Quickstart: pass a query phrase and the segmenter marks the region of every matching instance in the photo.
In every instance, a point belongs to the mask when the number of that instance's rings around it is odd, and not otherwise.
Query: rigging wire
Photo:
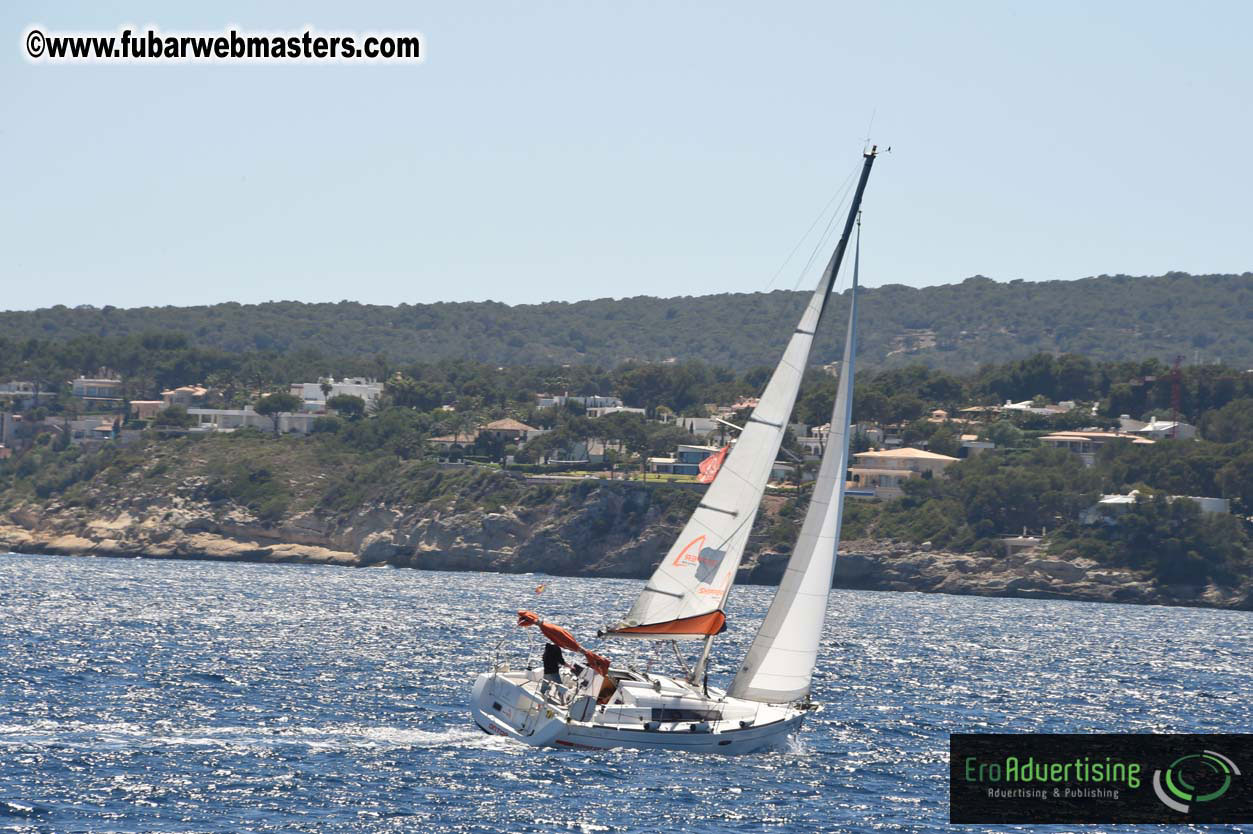
[[[821,252],[826,249],[836,225],[836,221],[840,214],[839,209],[843,209],[843,200],[841,200],[837,210],[832,213],[822,234],[816,243],[805,265],[802,269],[793,287],[794,291],[799,290],[802,282]]]
[[[840,201],[833,216],[838,216],[838,208],[842,206],[850,191],[858,170],[856,165],[841,184],[833,193],[831,197],[814,218],[810,225],[793,247],[767,283],[763,292],[768,292],[809,237],[835,203]],[[808,268],[808,264],[801,271],[802,275]]]
[[[797,291],[808,274],[819,254],[827,243],[846,203],[850,198],[860,167],[855,165],[816,216],[807,229],[775,272],[762,292],[769,292],[797,253],[825,218],[826,222],[820,235],[806,261],[798,271],[791,291]],[[769,332],[778,332],[795,313],[786,305],[782,305],[767,328]]]
[[[842,210],[851,193],[855,177],[862,166],[856,165],[836,192],[818,215],[771,280],[772,285],[796,252],[823,218],[830,211],[823,233],[816,242],[805,264],[799,271],[793,290],[798,290],[801,282],[809,271],[818,255],[828,244]],[[720,546],[724,547],[741,531],[748,520],[744,519],[721,542]],[[831,290],[834,294],[839,278],[838,274]],[[782,310],[777,318],[781,321],[786,313]]]

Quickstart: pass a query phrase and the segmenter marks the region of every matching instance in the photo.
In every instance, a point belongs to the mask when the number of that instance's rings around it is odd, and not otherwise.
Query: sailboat
[[[848,327],[830,434],[799,536],[778,590],[730,686],[725,690],[708,685],[707,668],[714,641],[726,628],[726,603],[795,402],[814,336],[860,213],[860,205],[876,154],[874,146],[863,154],[863,164],[841,237],[757,405],[691,517],[625,617],[599,633],[606,638],[702,642],[696,663],[683,674],[675,676],[615,667],[610,660],[583,647],[569,632],[529,611],[519,611],[519,626],[537,626],[549,641],[583,655],[585,661],[549,679],[538,669],[514,670],[504,661],[475,679],[471,704],[474,721],[483,731],[539,747],[670,749],[700,752],[745,753],[775,746],[799,730],[806,716],[818,707],[809,697],[838,549],[847,463],[856,338],[859,252],[855,254]]]

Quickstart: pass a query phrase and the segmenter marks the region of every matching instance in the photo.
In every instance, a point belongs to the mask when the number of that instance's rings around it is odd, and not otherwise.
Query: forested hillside
[[[0,312],[0,337],[13,343],[35,339],[60,341],[161,332],[184,334],[193,346],[231,351],[304,352],[330,357],[385,355],[392,363],[462,357],[495,364],[571,363],[613,365],[626,360],[694,359],[733,369],[775,362],[806,293],[778,291],[662,299],[646,297],[510,306],[494,302],[378,306],[348,302],[315,304],[287,301],[263,304],[125,309],[63,306],[27,312]],[[1200,355],[1240,367],[1253,366],[1253,272],[1239,275],[1192,276],[1178,272],[1158,277],[1104,276],[1073,281],[1002,283],[978,276],[957,284],[919,289],[896,285],[867,289],[863,296],[861,358],[869,366],[888,367],[919,363],[956,371],[1042,352],[1080,353],[1096,360]],[[812,357],[817,364],[839,359],[842,330],[833,323],[823,327]],[[834,300],[828,322],[841,322],[848,297]]]

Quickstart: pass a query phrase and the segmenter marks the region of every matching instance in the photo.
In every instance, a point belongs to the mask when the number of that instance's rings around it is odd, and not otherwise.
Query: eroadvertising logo
[[[1253,735],[1223,734],[1200,735],[1118,734],[954,734],[950,736],[950,822],[963,823],[1253,823],[1253,780],[1246,775],[1253,760]]]
[[[1193,803],[1203,803],[1217,800],[1227,794],[1233,783],[1233,776],[1242,776],[1241,771],[1229,757],[1212,750],[1205,750],[1200,753],[1189,754],[1176,759],[1168,768],[1155,770],[1153,777],[1153,788],[1159,800],[1168,807],[1185,814],[1189,814]]]

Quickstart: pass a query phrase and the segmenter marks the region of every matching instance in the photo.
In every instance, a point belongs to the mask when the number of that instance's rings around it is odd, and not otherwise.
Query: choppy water
[[[9,555],[0,559],[0,831],[112,832],[633,831],[930,831],[947,826],[947,733],[957,731],[1249,731],[1253,726],[1253,614],[1198,610],[863,592],[835,592],[815,695],[827,705],[789,750],[736,758],[656,752],[533,751],[477,732],[466,710],[472,676],[489,665],[499,640],[522,641],[524,632],[512,625],[515,608],[529,607],[585,636],[629,605],[638,582],[552,578],[537,599],[536,577]],[[771,591],[752,587],[735,590],[731,630],[714,665],[714,683],[724,683]],[[621,660],[622,646],[609,645],[605,652]]]

